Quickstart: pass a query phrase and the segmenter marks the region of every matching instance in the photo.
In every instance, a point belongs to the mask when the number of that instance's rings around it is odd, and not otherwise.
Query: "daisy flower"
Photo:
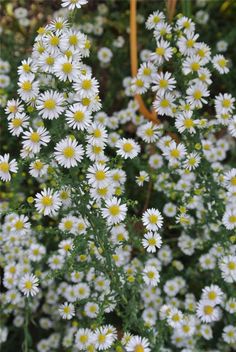
[[[101,61],[103,63],[110,63],[111,59],[112,59],[113,55],[112,51],[108,48],[107,47],[103,47],[98,50],[97,56],[100,62]]]
[[[44,127],[40,127],[35,130],[33,130],[30,126],[29,131],[24,131],[23,137],[24,141],[23,142],[23,148],[28,149],[34,153],[39,153],[41,146],[46,146],[49,142],[51,138],[48,132]]]
[[[195,127],[195,122],[192,118],[192,111],[187,111],[180,114],[178,115],[175,122],[175,125],[179,132],[182,133],[185,131],[190,132],[188,133],[193,134],[196,132]]]
[[[165,17],[164,13],[159,11],[156,11],[154,12],[150,15],[149,16],[146,22],[146,28],[150,30],[155,28],[158,24],[158,23],[162,22],[165,18]]]
[[[155,79],[151,82],[155,85],[152,86],[152,91],[157,91],[157,95],[159,96],[163,96],[167,91],[173,91],[171,90],[175,89],[176,81],[175,79],[171,77],[171,73],[167,72],[164,73],[162,72],[156,74]]]
[[[213,58],[212,62],[215,69],[221,74],[227,74],[229,72],[228,61],[223,55],[215,55]]]
[[[65,302],[64,304],[60,305],[59,309],[59,313],[62,318],[65,319],[69,320],[72,319],[72,318],[75,314],[75,309],[73,304],[71,303]]]
[[[90,125],[91,121],[91,113],[86,107],[79,103],[70,106],[69,110],[67,110],[65,114],[66,118],[66,121],[70,127],[74,128],[72,129],[84,130]]]
[[[143,81],[148,83],[152,81],[156,75],[156,70],[155,65],[150,62],[144,63],[142,63],[138,71],[138,75]]]
[[[166,147],[163,153],[166,158],[167,158],[172,162],[179,161],[177,160],[183,159],[186,153],[186,149],[184,145],[181,143],[177,144],[174,140],[172,140],[169,145],[170,146]]]
[[[19,235],[23,235],[27,233],[27,232],[30,228],[29,218],[27,216],[21,215],[16,215],[12,223],[12,231],[18,234]]]
[[[232,97],[232,95],[227,93],[223,94],[220,93],[215,99],[215,105],[216,113],[219,114],[231,114],[234,108],[235,98]]]
[[[186,33],[186,36],[181,36],[178,41],[177,44],[181,53],[184,55],[189,56],[195,54],[196,48],[196,42],[199,36],[200,35],[193,33],[195,32],[190,32]]]
[[[67,20],[62,17],[57,17],[50,22],[47,27],[50,31],[53,31],[57,33],[58,34],[62,32],[67,28],[69,24]]]
[[[232,344],[232,345],[236,343],[236,326],[230,325],[228,325],[224,327],[222,335],[223,340],[228,344]]]
[[[116,143],[117,153],[119,155],[125,159],[129,158],[133,159],[134,158],[138,155],[140,151],[140,147],[134,140],[130,138],[130,139],[123,138],[117,141],[119,142]]]
[[[53,73],[54,71],[54,67],[55,61],[58,55],[57,54],[53,54],[46,51],[46,52],[43,53],[38,60],[38,64],[41,69],[45,72],[49,73]]]
[[[172,327],[175,328],[176,328],[180,327],[183,320],[183,315],[181,311],[176,308],[172,308],[169,313],[167,319],[168,324]]]
[[[172,94],[167,92],[165,95],[159,96],[157,95],[155,100],[153,104],[155,111],[160,115],[173,116],[173,108],[175,108],[175,103],[174,105],[175,98]]]
[[[37,159],[30,164],[30,168],[29,172],[32,176],[37,178],[40,177],[41,177],[47,174],[48,166],[48,165],[44,163],[39,159]]]
[[[160,276],[159,273],[155,267],[151,265],[146,265],[144,269],[142,275],[144,281],[146,285],[151,286],[157,286],[157,284],[160,280]]]
[[[185,161],[183,163],[184,168],[186,168],[186,169],[191,171],[192,170],[193,170],[198,167],[199,164],[201,159],[198,153],[194,152],[193,152],[189,154],[188,154]]]
[[[62,51],[68,51],[74,53],[79,53],[79,55],[78,59],[80,59],[81,53],[81,49],[83,49],[85,47],[87,38],[86,35],[85,35],[77,30],[72,29],[68,29],[70,30],[65,31],[62,36],[61,38],[60,47]]]
[[[147,143],[151,143],[156,141],[158,138],[160,134],[160,128],[156,125],[151,122],[148,122],[148,123],[141,125],[137,130],[137,135],[141,138]]]
[[[144,239],[142,240],[142,244],[145,249],[146,249],[149,254],[149,252],[153,253],[156,252],[156,248],[160,248],[162,243],[162,241],[161,236],[157,233],[149,232],[144,235]]]
[[[229,283],[236,282],[236,256],[230,255],[228,256],[222,257],[219,263],[220,271],[221,269],[221,274],[224,280],[224,281]]]
[[[37,81],[34,82],[35,76],[34,74],[29,74],[26,76],[24,75],[20,76],[19,80],[18,85],[20,88],[18,89],[18,93],[22,99],[23,100],[27,102],[31,100],[32,99],[36,98],[36,97],[39,93],[39,82]]]
[[[56,144],[55,149],[55,158],[60,165],[66,168],[69,168],[77,166],[79,162],[81,162],[82,158],[84,154],[84,150],[82,146],[78,144],[76,140],[69,137],[66,137]]]
[[[60,57],[56,59],[55,64],[53,70],[56,76],[62,81],[70,80],[68,81],[72,82],[70,81],[76,81],[77,76],[79,71],[78,70],[78,65],[73,61],[71,57],[69,58],[68,59],[65,55],[64,57]]]
[[[183,62],[182,66],[182,70],[185,76],[191,73],[198,73],[201,68],[203,64],[202,62],[197,55],[193,55],[191,56],[186,58]]]
[[[200,300],[198,304],[197,305],[196,314],[197,316],[202,322],[207,323],[211,323],[211,322],[219,320],[220,315],[220,311],[218,307],[215,307],[215,305],[207,300]]]
[[[3,181],[10,181],[11,177],[11,176],[10,172],[15,173],[18,171],[18,168],[16,160],[14,159],[10,161],[9,162],[10,155],[8,154],[3,154],[5,155],[0,155],[0,179]]]
[[[216,305],[222,303],[223,297],[223,293],[219,286],[215,285],[211,285],[209,286],[204,288],[202,294],[202,300],[207,301],[209,301],[211,304]]]
[[[131,88],[134,94],[144,94],[147,90],[149,87],[149,83],[144,80],[141,76],[137,75],[137,77],[133,78]]]
[[[87,131],[88,135],[87,134],[86,138],[89,144],[100,146],[103,146],[107,139],[107,132],[105,128],[105,127],[100,124],[94,123],[93,123],[88,127]]]
[[[94,342],[94,336],[93,332],[89,329],[79,328],[75,336],[75,341],[76,347],[80,350],[85,350],[90,344]]]
[[[95,345],[98,350],[105,350],[109,349],[112,345],[115,339],[115,337],[113,333],[109,333],[109,332],[106,327],[100,327],[95,330],[94,335]]]
[[[226,189],[232,192],[236,192],[236,168],[234,168],[232,169],[226,173],[225,172],[224,179],[224,185]]]
[[[163,223],[163,218],[161,214],[158,209],[150,208],[152,209],[147,209],[147,211],[145,211],[142,217],[142,221],[144,226],[150,231],[155,231],[162,227]]]
[[[12,100],[8,100],[5,110],[5,111],[8,116],[8,120],[10,120],[15,117],[16,114],[19,113],[23,112],[24,108],[22,104],[22,101],[18,99],[17,100],[13,99]]]
[[[56,91],[51,90],[50,91],[46,91],[46,92],[41,94],[38,99],[36,105],[37,110],[39,110],[39,114],[42,115],[42,118],[51,120],[53,119],[57,119],[59,116],[64,110],[63,104],[65,100],[63,94],[59,93]]]
[[[89,184],[94,187],[99,187],[99,188],[107,186],[109,182],[110,178],[110,173],[109,168],[108,168],[104,165],[97,163],[93,166],[90,166],[88,169],[87,179]]]
[[[91,74],[88,74],[84,75],[79,75],[76,81],[73,85],[73,87],[81,99],[86,98],[91,98],[97,95],[98,93],[98,83],[96,79],[94,78],[92,78]]]
[[[149,347],[149,341],[145,338],[143,338],[139,336],[131,336],[129,340],[125,347],[126,351],[129,352],[150,352],[151,350]]]
[[[118,199],[115,197],[114,197],[109,200],[107,200],[105,201],[105,205],[106,207],[102,209],[102,215],[107,221],[109,225],[113,225],[122,222],[125,218],[127,211],[127,206],[124,204],[120,204],[120,199]]]
[[[27,273],[27,274],[24,275],[20,281],[19,287],[21,292],[28,297],[30,296],[34,296],[39,292],[38,285],[39,280],[38,279],[35,275]]]
[[[49,188],[47,190],[45,187],[41,193],[37,193],[35,197],[35,206],[37,210],[39,213],[43,213],[45,215],[55,215],[59,209],[61,205],[61,201],[58,192],[53,192],[53,190]]]
[[[236,228],[236,208],[228,208],[224,214],[223,217],[222,221],[227,230],[234,230],[232,229]]]
[[[24,113],[16,113],[13,118],[9,121],[8,128],[12,135],[18,136],[22,133],[24,128],[28,127],[29,123],[29,117]]]
[[[88,0],[62,0],[61,6],[64,7],[68,7],[69,10],[73,10],[77,8],[79,9],[83,5],[87,4],[88,2]]]
[[[209,92],[207,89],[205,84],[201,82],[199,82],[194,85],[189,87],[186,92],[187,94],[187,102],[191,104],[193,108],[201,108],[205,103],[206,105],[207,101],[204,97],[208,97],[210,93]]]
[[[149,180],[149,176],[147,172],[145,171],[140,171],[139,176],[136,176],[136,181],[139,186],[143,186],[144,182],[148,182]]]
[[[164,61],[168,61],[172,56],[172,49],[170,46],[169,42],[165,41],[162,37],[159,42],[158,40],[156,44],[156,48],[155,52],[152,53],[150,57],[150,60],[154,61],[157,65],[159,65],[163,64]]]

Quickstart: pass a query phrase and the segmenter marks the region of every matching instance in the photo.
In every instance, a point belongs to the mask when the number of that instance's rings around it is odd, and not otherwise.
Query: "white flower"
[[[175,89],[176,81],[175,79],[171,77],[171,73],[167,72],[164,73],[162,72],[156,74],[154,80],[152,80],[153,85],[154,84],[152,88],[153,91],[156,91],[158,96],[162,96],[168,91],[173,91],[171,90]]]
[[[158,209],[151,208],[146,210],[142,217],[142,221],[147,230],[151,231],[155,231],[162,227],[163,223],[163,218],[161,214]]]
[[[39,291],[38,286],[38,278],[32,274],[26,273],[22,278],[19,285],[20,290],[24,293],[23,294],[27,296],[27,297],[31,296],[35,296]]]
[[[156,96],[156,98],[153,104],[155,111],[160,115],[172,116],[174,115],[173,110],[175,107],[175,103],[174,105],[175,98],[172,94],[167,92],[165,95],[160,96]]]
[[[176,308],[172,308],[169,313],[167,319],[168,324],[173,328],[180,327],[183,321],[183,315],[181,311]]]
[[[220,93],[215,99],[215,105],[216,113],[219,114],[231,114],[234,108],[235,98],[232,97],[232,95],[227,93],[223,94]]]
[[[18,168],[16,160],[14,159],[10,161],[9,160],[10,156],[11,155],[7,154],[2,155],[4,156],[0,155],[0,176],[1,180],[6,181],[10,181],[11,177],[10,171],[11,172],[16,173],[18,170]]]
[[[99,188],[103,187],[108,186],[110,178],[110,172],[108,168],[104,165],[97,163],[93,166],[88,167],[88,171],[87,178],[90,185],[94,187],[99,187]]]
[[[113,56],[113,54],[111,50],[110,49],[106,47],[103,47],[99,49],[97,55],[99,60],[103,63],[109,63],[111,60]]]
[[[69,110],[67,110],[65,114],[68,125],[74,129],[82,130],[83,131],[84,130],[90,125],[91,121],[91,113],[86,107],[79,103],[78,103],[71,106],[70,106]]]
[[[22,133],[24,128],[26,128],[29,124],[28,119],[29,121],[29,117],[24,113],[16,113],[9,122],[8,128],[10,131],[12,135],[18,136]]]
[[[189,87],[186,92],[187,94],[187,102],[191,104],[193,108],[201,108],[205,103],[206,105],[207,101],[204,97],[208,97],[210,93],[209,92],[207,89],[205,84],[201,82],[196,83],[196,84]]]
[[[122,222],[125,218],[127,211],[127,206],[124,204],[120,204],[120,199],[118,199],[115,197],[114,197],[109,200],[106,200],[105,205],[106,207],[102,209],[102,215],[107,221],[109,225],[113,225]]]
[[[140,151],[140,147],[133,139],[129,138],[130,139],[123,138],[119,140],[118,141],[116,144],[116,148],[118,148],[117,153],[119,155],[125,159],[129,158],[133,159],[134,158],[138,155]]]
[[[136,176],[136,181],[139,186],[143,186],[143,183],[149,181],[149,176],[147,172],[145,171],[140,171],[140,172],[139,176]]]
[[[150,59],[159,65],[163,64],[164,61],[168,61],[172,56],[172,48],[171,48],[169,43],[163,39],[161,37],[160,41],[157,41],[156,46],[156,51],[151,54]]]
[[[96,79],[91,77],[91,74],[88,74],[84,75],[79,75],[76,81],[73,85],[73,89],[74,88],[81,99],[86,98],[91,98],[95,97],[98,93],[98,83]]]
[[[197,168],[199,164],[201,159],[199,155],[199,154],[195,153],[197,152],[193,152],[189,154],[188,154],[185,161],[183,163],[184,168],[186,168],[188,170],[193,170]]]
[[[212,303],[207,300],[200,300],[198,304],[197,305],[196,314],[197,316],[202,322],[207,323],[208,323],[219,320],[220,315],[220,311],[218,307],[215,307],[215,304]]]
[[[192,111],[187,111],[178,115],[175,122],[175,125],[179,132],[182,133],[185,131],[190,132],[188,133],[193,134],[196,132],[195,127],[195,122],[192,118]]]
[[[37,177],[41,177],[47,174],[48,166],[48,165],[44,163],[39,159],[37,159],[30,164],[30,169],[29,173],[34,177],[39,178]]]
[[[157,125],[152,123],[153,122],[147,122],[147,123],[142,125],[138,127],[137,131],[137,135],[141,138],[147,143],[151,143],[156,141],[158,138],[160,133]]]
[[[223,217],[222,221],[225,227],[229,230],[234,230],[232,229],[236,228],[236,208],[228,208],[224,214]]]
[[[57,59],[56,60],[53,71],[58,78],[63,81],[69,80],[70,82],[72,81],[76,81],[77,76],[79,71],[78,70],[78,65],[73,61],[71,57],[69,58],[65,57],[60,57]]]
[[[59,313],[63,319],[67,319],[68,320],[72,319],[72,318],[75,314],[75,309],[73,304],[71,303],[65,302],[64,304],[60,305],[59,309]]]
[[[229,283],[236,282],[236,256],[230,255],[229,256],[225,256],[220,259],[219,265],[221,272],[222,278],[223,276],[224,281]]]
[[[23,143],[23,147],[33,152],[34,153],[39,153],[41,146],[46,146],[49,142],[51,138],[48,132],[45,128],[41,127],[40,127],[36,130],[31,129],[33,128],[29,128],[29,131],[25,131],[23,135],[23,139],[24,139]]]
[[[236,192],[236,168],[232,168],[231,170],[227,172],[224,176],[224,185],[226,189],[232,192]]]
[[[160,276],[159,273],[155,267],[151,265],[148,265],[144,268],[142,276],[144,281],[146,285],[151,286],[157,286],[157,284],[160,280]]]
[[[224,327],[222,336],[224,341],[229,344],[235,344],[236,342],[236,327],[232,325],[228,325]]]
[[[84,150],[82,146],[78,144],[76,140],[69,137],[66,137],[56,144],[55,149],[55,158],[60,165],[66,168],[69,168],[77,166],[79,162],[81,162],[82,158],[84,154]]]
[[[89,329],[79,328],[75,336],[75,341],[76,347],[80,350],[85,350],[88,346],[94,342],[94,336],[93,332]]]
[[[213,58],[213,65],[216,70],[221,74],[225,74],[229,72],[228,64],[228,60],[222,55],[215,55]]]
[[[102,327],[97,328],[94,333],[95,345],[98,350],[109,350],[112,345],[116,337],[116,334],[111,330],[107,327],[106,327],[100,326]]]
[[[42,118],[51,120],[53,119],[57,119],[62,112],[64,111],[63,103],[65,99],[63,95],[63,94],[60,93],[56,91],[51,90],[45,92],[40,95],[37,101],[36,107],[39,112],[40,115],[42,115]]]
[[[150,352],[151,350],[149,347],[149,341],[145,338],[143,338],[139,336],[132,336],[129,340],[125,347],[126,351],[129,352]]]
[[[177,144],[176,142],[172,140],[169,145],[169,146],[165,148],[164,153],[163,153],[169,161],[174,162],[184,158],[185,154],[186,154],[186,150],[185,146],[181,143]]]
[[[59,209],[61,205],[61,201],[58,192],[53,192],[53,190],[48,188],[49,189],[44,189],[41,193],[37,193],[36,195],[35,202],[35,206],[37,210],[39,213],[43,213],[45,215],[55,215]]]
[[[156,233],[149,232],[144,235],[144,239],[142,240],[142,244],[145,249],[146,249],[148,253],[150,252],[152,253],[156,252],[156,248],[160,248],[162,243],[162,241],[161,236],[157,233]]]
[[[62,0],[61,6],[64,7],[68,7],[69,10],[73,10],[77,8],[79,9],[83,5],[87,4],[88,2],[88,0]]]
[[[199,36],[200,35],[193,33],[195,32],[187,32],[186,34],[186,38],[185,36],[181,36],[178,41],[177,44],[181,53],[184,55],[189,56],[194,54],[195,53],[197,40]]]
[[[39,82],[37,81],[34,82],[35,76],[34,74],[30,74],[24,75],[24,74],[20,76],[18,84],[19,87],[18,92],[20,96],[22,99],[23,100],[27,102],[34,98],[38,95],[39,91],[38,84],[39,86]]]
[[[222,303],[223,295],[223,293],[219,286],[215,285],[211,285],[204,288],[202,294],[202,298],[204,301],[208,301],[212,304],[214,305]]]
[[[150,15],[149,16],[146,22],[146,25],[147,29],[152,30],[150,29],[155,29],[156,26],[165,19],[165,17],[164,13],[159,11],[156,11],[154,12]]]

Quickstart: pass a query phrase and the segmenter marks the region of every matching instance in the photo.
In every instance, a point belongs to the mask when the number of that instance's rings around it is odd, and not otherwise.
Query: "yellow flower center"
[[[144,352],[144,347],[140,344],[139,344],[135,346],[134,352]]]
[[[106,335],[100,334],[98,337],[98,341],[100,344],[105,342],[106,340]]]
[[[149,222],[152,224],[156,224],[158,220],[158,216],[154,214],[150,215],[149,216]]]
[[[70,45],[77,45],[78,43],[78,39],[76,35],[72,35],[69,37],[69,41]]]
[[[195,42],[195,40],[191,39],[190,39],[186,41],[186,44],[187,48],[192,48],[194,46]]]
[[[62,67],[63,72],[69,74],[67,73],[71,73],[73,67],[71,63],[69,62],[67,62],[63,64]]]
[[[74,116],[74,120],[77,122],[80,122],[84,120],[84,116],[85,116],[83,112],[81,111],[77,111],[76,113],[75,111],[73,118]]]
[[[25,284],[25,288],[29,290],[32,289],[33,284],[32,283],[31,281],[26,281]]]
[[[109,207],[109,211],[112,216],[116,216],[120,214],[120,207],[117,205],[113,205]]]
[[[198,71],[200,67],[199,63],[195,62],[194,61],[191,65],[191,69],[194,71]]]
[[[156,51],[155,51],[157,55],[162,56],[165,54],[165,48],[161,47],[156,48]]]
[[[230,183],[234,186],[236,186],[236,176],[235,176],[231,178]]]
[[[55,100],[53,99],[47,99],[44,103],[44,108],[49,110],[53,110],[55,108],[56,104]]]
[[[159,84],[160,88],[166,88],[168,85],[168,81],[165,79],[160,79]]]
[[[213,312],[213,307],[209,305],[205,305],[207,306],[204,306],[204,313],[207,315],[211,315]]]
[[[180,151],[177,149],[173,149],[172,151],[171,149],[170,155],[175,158],[178,158],[180,155]]]
[[[66,158],[70,158],[74,157],[75,153],[74,148],[73,148],[69,146],[65,148],[64,147],[63,154]]]
[[[180,320],[180,318],[179,314],[175,314],[172,316],[172,320],[176,322]]]
[[[190,128],[194,126],[194,123],[192,119],[185,119],[184,121],[184,125],[186,128]]]
[[[22,119],[18,118],[16,118],[12,120],[12,125],[16,128],[21,126],[23,122]]]
[[[37,170],[41,170],[43,166],[43,163],[42,162],[38,160],[39,161],[35,161],[34,166],[35,169]]]
[[[227,64],[227,60],[223,58],[219,60],[218,59],[218,63],[221,68],[224,68]]]
[[[73,222],[70,220],[66,220],[64,223],[64,227],[68,230],[70,230],[72,227],[73,226]]]
[[[28,64],[23,64],[22,67],[25,72],[30,72],[30,65]]]
[[[144,82],[140,79],[137,79],[135,83],[137,87],[143,87],[144,86]]]
[[[16,223],[14,225],[16,229],[16,230],[20,230],[24,228],[24,222],[20,220],[16,221]]]
[[[143,74],[149,76],[151,73],[151,69],[146,67],[145,69],[144,67]]]
[[[52,198],[49,196],[44,196],[41,200],[41,204],[45,207],[52,206],[53,202]]]
[[[200,90],[196,90],[193,95],[196,100],[197,100],[201,99],[202,95],[202,92]]]
[[[81,335],[80,338],[80,342],[84,344],[85,343],[88,341],[88,336],[86,335]]]
[[[21,86],[24,91],[30,91],[32,89],[32,85],[30,81],[25,81],[21,84],[23,85]]]
[[[131,152],[133,149],[133,145],[130,143],[128,142],[123,145],[123,150],[127,153]]]
[[[156,240],[154,238],[150,238],[149,240],[148,238],[148,243],[151,247],[152,246],[156,245]]]
[[[235,270],[236,268],[236,263],[231,261],[231,262],[228,263],[228,268],[231,270]]]
[[[152,279],[156,276],[155,275],[153,271],[149,271],[147,274],[148,278]]]
[[[231,101],[228,99],[224,99],[222,103],[223,107],[228,108],[231,106]]]
[[[59,38],[56,36],[52,36],[50,39],[50,44],[53,46],[57,46],[59,43]]]
[[[53,65],[55,61],[53,57],[50,56],[46,58],[46,64],[51,66],[52,65]]]
[[[1,162],[0,165],[0,170],[5,173],[9,172],[9,170],[10,168],[8,163],[6,162]]]
[[[229,218],[229,222],[232,223],[236,223],[236,215],[231,215]]]
[[[170,104],[168,100],[167,99],[163,99],[160,103],[160,106],[163,108],[168,108],[166,107],[170,106]]]
[[[106,177],[106,173],[104,171],[100,170],[98,171],[96,171],[95,176],[96,180],[101,181],[105,179]]]
[[[85,79],[82,83],[82,87],[84,90],[88,90],[91,89],[92,85],[91,80],[86,79],[86,81]]]
[[[39,133],[35,132],[32,132],[30,138],[30,140],[34,143],[38,143],[40,141],[40,137]]]
[[[208,298],[211,300],[215,300],[217,296],[215,292],[214,291],[210,291],[208,294]]]

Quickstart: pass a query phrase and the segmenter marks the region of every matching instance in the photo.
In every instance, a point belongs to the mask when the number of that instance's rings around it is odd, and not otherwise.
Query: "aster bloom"
[[[61,201],[58,192],[53,192],[53,190],[48,188],[49,189],[44,189],[41,193],[37,193],[35,197],[35,206],[36,208],[39,213],[43,213],[45,215],[55,215],[59,209],[61,205]]]
[[[161,214],[158,209],[151,208],[146,210],[142,217],[142,221],[147,230],[152,231],[156,231],[163,226],[163,218]]]
[[[32,99],[36,98],[39,92],[39,82],[37,81],[33,81],[35,80],[35,76],[36,75],[32,74],[25,75],[24,74],[20,76],[18,84],[19,87],[18,92],[20,96],[22,99],[23,100],[27,102],[31,100]]]
[[[128,352],[150,352],[151,350],[149,346],[150,346],[149,341],[145,338],[143,338],[139,336],[132,336],[129,340],[125,347],[125,348],[127,351]]]
[[[76,91],[80,97],[81,99],[86,98],[90,98],[95,97],[98,93],[98,83],[96,79],[91,76],[91,74],[88,74],[84,75],[79,75],[76,81],[73,85],[73,87]]]
[[[108,168],[106,166],[99,163],[97,163],[93,166],[91,166],[88,168],[88,172],[87,176],[89,184],[94,187],[100,187],[98,188],[104,187],[109,185],[110,177],[110,172]]]
[[[51,138],[48,132],[44,127],[40,127],[35,130],[33,130],[30,126],[29,131],[24,131],[23,137],[24,141],[23,142],[23,147],[27,149],[33,153],[39,153],[41,146],[46,146],[49,142]]]
[[[156,63],[158,65],[164,64],[162,63],[165,61],[169,61],[169,60],[172,56],[172,49],[169,44],[169,42],[165,41],[162,37],[156,44],[156,51],[151,54],[150,59]]]
[[[208,301],[214,305],[222,303],[223,297],[223,293],[219,286],[215,285],[211,285],[204,288],[202,294],[202,298],[204,301]]]
[[[227,74],[229,72],[228,61],[223,55],[218,55],[220,54],[213,56],[213,65],[216,70],[221,74]]]
[[[75,81],[79,72],[78,67],[78,66],[73,60],[70,56],[70,58],[65,57],[61,57],[57,59],[56,58],[55,64],[53,69],[55,74],[60,80],[64,81],[69,80],[71,83],[71,81]]]
[[[224,184],[225,188],[229,190],[229,191],[236,192],[236,168],[234,168],[229,171],[225,173],[224,178]]]
[[[62,0],[61,6],[64,7],[68,7],[69,10],[73,10],[77,8],[77,9],[82,8],[80,7],[88,3],[88,0]]]
[[[133,159],[134,158],[138,155],[140,151],[140,147],[134,140],[130,138],[130,139],[123,138],[117,141],[119,142],[116,143],[117,153],[119,155],[125,159],[129,158]]]
[[[201,158],[200,157],[198,153],[194,152],[193,152],[189,154],[188,154],[186,158],[186,160],[184,160],[183,165],[187,170],[193,170],[197,168],[200,163]]]
[[[153,92],[158,91],[158,96],[162,96],[168,91],[173,91],[171,90],[175,89],[176,81],[171,75],[171,73],[167,72],[164,73],[162,72],[155,74],[155,77],[152,82],[154,84],[152,87]]]
[[[227,209],[226,209],[225,213],[224,213],[222,221],[227,230],[234,230],[232,229],[236,228],[236,208],[230,207]]]
[[[24,113],[16,113],[9,122],[8,124],[8,128],[12,135],[18,136],[23,132],[24,128],[28,127],[29,123],[29,121],[28,123],[29,117]]]
[[[65,302],[64,304],[60,305],[59,309],[59,313],[63,319],[67,319],[68,320],[72,319],[72,318],[75,314],[75,309],[73,304],[71,303]]]
[[[84,150],[82,146],[78,144],[76,140],[69,137],[66,137],[56,144],[55,149],[55,158],[60,165],[66,168],[69,168],[77,166],[79,162],[81,162],[82,158],[84,154]]]
[[[86,107],[79,103],[70,106],[69,110],[67,110],[65,114],[68,125],[74,129],[82,130],[82,131],[86,129],[91,123],[91,113]]]
[[[27,296],[27,297],[32,296],[34,296],[39,292],[38,285],[39,280],[38,279],[35,275],[27,273],[22,278],[20,282],[19,287],[23,294]]]
[[[183,112],[183,113],[178,115],[175,122],[175,125],[179,132],[182,133],[185,131],[189,132],[191,134],[197,133],[195,127],[196,123],[192,117],[192,111],[186,111],[188,112]]]
[[[205,301],[206,300],[200,300],[197,306],[197,308],[196,312],[197,316],[202,322],[207,323],[208,323],[219,320],[220,314],[219,308],[214,305],[214,304],[209,302],[209,300]]]
[[[155,100],[153,103],[154,108],[156,112],[160,115],[172,116],[174,115],[173,110],[175,107],[175,103],[174,105],[175,97],[170,93],[168,92],[163,95],[159,96],[157,95]]]
[[[39,112],[40,115],[42,115],[42,118],[51,120],[53,119],[57,119],[59,116],[64,110],[63,104],[64,100],[64,98],[63,94],[57,92],[52,90],[44,92],[40,95],[37,101],[36,107]]]
[[[144,235],[144,239],[142,240],[142,244],[145,249],[146,249],[149,254],[149,252],[153,253],[156,252],[156,249],[161,247],[162,241],[161,236],[157,233],[156,233],[149,232]]]
[[[87,348],[89,345],[93,343],[95,339],[94,338],[94,333],[89,329],[80,328],[76,333],[75,338],[75,342],[76,346],[79,350],[83,350]]]
[[[149,176],[147,172],[145,171],[140,171],[140,172],[139,176],[136,176],[136,181],[139,186],[143,186],[144,182],[148,182],[149,180]]]
[[[109,200],[106,201],[105,204],[106,207],[102,209],[102,215],[107,221],[109,225],[113,225],[122,222],[125,218],[127,211],[127,207],[125,204],[121,204],[121,201],[115,197],[114,197]]]
[[[155,267],[151,265],[148,265],[144,268],[142,276],[144,281],[146,285],[151,286],[157,286],[158,282],[160,281],[160,277],[159,273]]]
[[[18,168],[16,160],[14,159],[10,161],[10,155],[8,154],[3,154],[5,155],[0,155],[0,179],[3,181],[10,181],[11,177],[11,176],[10,172],[15,173],[18,171]]]

